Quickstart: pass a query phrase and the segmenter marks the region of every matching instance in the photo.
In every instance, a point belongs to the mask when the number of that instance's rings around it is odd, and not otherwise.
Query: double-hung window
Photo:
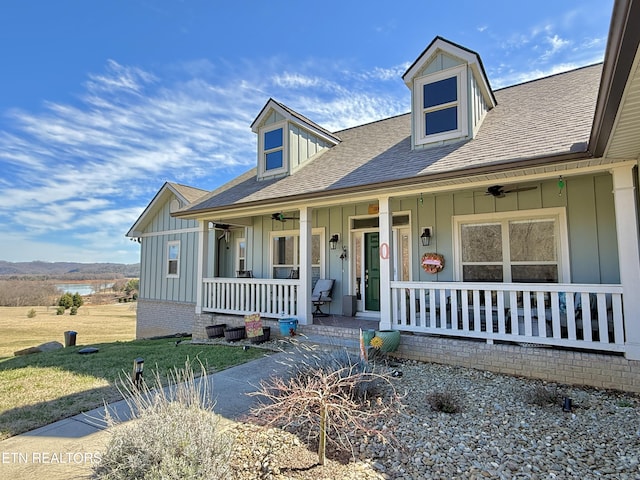
[[[286,125],[283,123],[265,128],[261,133],[260,144],[261,154],[261,170],[263,175],[268,175],[277,174],[285,171],[287,166],[285,145],[286,133]]]
[[[168,241],[167,244],[167,277],[179,277],[180,243],[180,241]]]
[[[416,111],[421,112],[417,119],[416,126],[416,143],[421,144],[465,136],[468,132],[467,119],[467,113],[466,66],[449,69],[421,78],[417,81],[415,96]]]
[[[290,278],[292,271],[299,271],[299,232],[273,232],[271,238],[271,254],[272,272],[273,278]],[[321,232],[311,234],[312,252],[311,258],[312,276],[314,281],[321,277],[321,257],[322,253]]]

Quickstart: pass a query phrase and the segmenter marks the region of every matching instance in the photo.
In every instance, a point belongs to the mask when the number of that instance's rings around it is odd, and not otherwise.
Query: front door
[[[364,233],[365,279],[365,310],[370,311],[380,311],[380,268],[379,245],[379,232]]]

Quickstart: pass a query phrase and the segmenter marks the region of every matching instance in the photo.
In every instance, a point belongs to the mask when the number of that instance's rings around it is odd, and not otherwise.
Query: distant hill
[[[80,280],[102,278],[115,278],[122,277],[135,278],[139,277],[140,269],[140,264],[92,263],[60,262],[45,262],[41,261],[25,262],[9,262],[0,260],[0,277],[27,277],[71,279],[76,279]]]

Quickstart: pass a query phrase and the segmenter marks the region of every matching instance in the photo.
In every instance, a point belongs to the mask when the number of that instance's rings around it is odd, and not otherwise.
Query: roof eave
[[[630,72],[640,45],[640,29],[631,20],[640,18],[640,0],[616,0],[613,9],[602,74],[589,143],[589,150],[594,156],[598,157],[604,154],[612,132]]]
[[[173,213],[172,216],[180,218],[198,218],[205,214],[216,214],[228,212],[235,209],[249,210],[255,208],[266,207],[270,205],[281,205],[287,202],[296,202],[306,200],[312,200],[329,196],[340,196],[357,193],[370,192],[374,190],[382,190],[415,185],[420,183],[456,179],[463,173],[465,177],[500,173],[516,170],[592,158],[590,152],[584,151],[572,152],[548,156],[541,156],[498,162],[477,167],[461,169],[394,180],[332,190],[321,190],[293,196],[274,197],[267,199],[217,207],[185,211]]]

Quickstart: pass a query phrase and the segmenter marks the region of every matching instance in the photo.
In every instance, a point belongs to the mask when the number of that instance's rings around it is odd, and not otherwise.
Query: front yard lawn
[[[134,359],[141,356],[144,360],[144,377],[151,380],[156,369],[163,378],[173,367],[184,368],[187,359],[195,371],[199,371],[199,361],[205,366],[208,372],[213,372],[263,356],[266,351],[256,348],[245,350],[239,347],[216,345],[191,345],[188,338],[176,346],[177,339],[143,340],[96,344],[90,345],[99,348],[99,353],[84,355],[78,354],[78,350],[86,346],[69,347],[56,351],[3,359],[0,363],[0,440],[100,406],[104,403],[122,399],[115,385],[119,376],[131,375]]]

